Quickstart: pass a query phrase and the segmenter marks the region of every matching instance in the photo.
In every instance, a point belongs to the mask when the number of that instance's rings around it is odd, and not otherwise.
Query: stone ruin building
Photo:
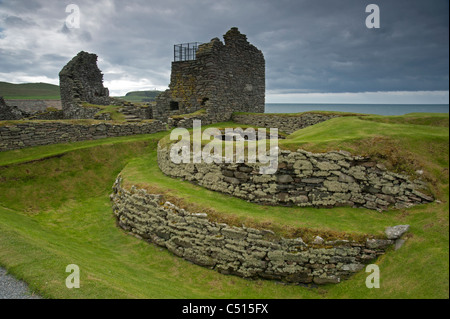
[[[0,120],[18,120],[28,116],[29,114],[26,113],[14,106],[7,105],[3,97],[0,96]]]
[[[192,43],[174,45],[174,58],[169,89],[158,96],[156,106],[153,112],[153,118],[166,122],[169,116],[192,113],[204,108],[206,116],[211,123],[230,120],[232,112],[250,112],[263,113],[265,108],[265,60],[262,52],[247,41],[246,35],[240,33],[238,29],[233,27],[224,35],[225,45],[216,37],[206,44]]]
[[[66,119],[87,119],[92,118],[108,120],[108,114],[96,115],[100,110],[100,108],[90,106],[88,107],[83,106],[83,102],[95,105],[109,105],[117,101],[109,96],[109,90],[103,86],[103,75],[97,66],[97,55],[81,51],[65,65],[59,74],[60,82],[60,90],[62,110],[45,107],[45,109],[34,107],[38,105],[37,101],[30,112],[23,110],[17,106],[7,104],[2,97],[0,100],[0,120],[18,120],[23,119],[32,120],[47,119],[45,120]]]
[[[83,102],[88,104],[99,105],[121,104],[125,107],[121,111],[127,117],[132,117],[137,120],[152,118],[167,123],[170,116],[187,114],[202,110],[200,117],[211,123],[229,120],[233,112],[245,112],[264,113],[265,105],[265,61],[262,52],[247,41],[247,37],[236,28],[231,28],[224,36],[225,44],[216,37],[206,44],[192,43],[174,45],[174,58],[169,89],[159,95],[156,100],[156,106],[144,108],[126,104],[116,99],[110,98],[108,89],[103,86],[103,75],[97,66],[97,55],[81,51],[59,72],[61,99],[63,114],[65,119],[98,118],[99,108],[83,106]]]
[[[69,119],[92,118],[99,110],[96,108],[86,108],[81,105],[82,102],[98,105],[109,105],[111,102],[108,89],[103,86],[103,75],[97,65],[97,55],[81,51],[69,62],[63,68],[59,73],[60,83],[60,89],[62,108],[64,114],[64,118]]]
[[[168,118],[172,116],[188,114],[201,110],[196,116],[205,122],[212,123],[230,120],[232,112],[241,112],[264,113],[265,105],[265,60],[262,52],[247,41],[247,37],[234,27],[229,30],[224,36],[224,43],[216,37],[207,44],[189,43],[174,45],[174,58],[169,89],[159,95],[156,99],[156,105],[139,106],[110,97],[108,89],[103,86],[103,75],[97,65],[97,55],[81,51],[66,64],[59,73],[62,111],[54,112],[45,112],[28,119],[88,119],[111,120],[109,114],[101,112],[101,108],[94,106],[111,105],[124,106],[118,111],[124,114],[126,121],[138,121],[152,118],[171,125],[189,125],[185,123],[176,123]],[[14,114],[3,104],[4,117],[8,119],[28,118],[29,114]]]
[[[138,105],[115,98],[109,97],[109,90],[103,86],[103,75],[97,65],[97,55],[81,51],[70,61],[64,67],[59,73],[60,81],[60,91],[63,115],[65,119],[88,119],[111,120],[110,114],[106,113],[100,113],[101,108],[97,106],[109,105],[122,106],[117,111],[123,114],[126,121],[130,122],[139,121],[152,118],[152,108],[147,105]]]

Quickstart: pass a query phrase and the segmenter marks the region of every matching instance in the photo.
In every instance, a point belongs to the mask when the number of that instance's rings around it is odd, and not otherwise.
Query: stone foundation
[[[330,115],[318,113],[305,113],[293,116],[284,115],[266,114],[255,113],[251,114],[246,114],[234,113],[232,117],[232,122],[264,128],[277,128],[281,131],[290,134],[298,130],[327,120],[332,118],[339,117],[339,115]]]
[[[115,124],[106,122],[93,124],[78,124],[62,121],[33,121],[13,124],[0,125],[0,151],[4,151],[42,145],[64,143],[112,137],[141,134],[150,134],[166,130],[165,124],[159,121],[136,123],[127,123]]]
[[[367,157],[353,156],[346,152],[311,153],[301,150],[295,152],[287,151],[281,151],[278,157],[278,169],[275,174],[263,175],[259,173],[260,163],[250,163],[230,164],[225,162],[207,164],[203,162],[198,164],[188,163],[174,164],[170,158],[170,148],[158,146],[158,164],[163,173],[169,176],[186,180],[202,186],[208,189],[221,192],[256,203],[274,205],[324,207],[349,206],[380,210],[385,210],[392,206],[402,208],[433,201],[433,199],[419,191],[424,186],[411,181],[405,176],[387,171],[382,165],[378,165]]]
[[[136,189],[133,185],[129,191],[122,186],[122,179],[119,175],[115,182],[111,196],[114,214],[117,218],[119,226],[137,237],[166,248],[174,254],[198,265],[214,269],[224,274],[231,274],[246,278],[261,278],[279,280],[291,283],[313,283],[318,284],[337,283],[364,268],[366,263],[371,263],[401,236],[409,228],[389,228],[389,239],[370,236],[361,241],[339,239],[325,240],[318,236],[311,242],[304,242],[301,238],[289,239],[278,236],[270,230],[231,226],[209,220],[208,215],[203,213],[191,213],[166,201],[162,195],[151,194],[142,189]]]

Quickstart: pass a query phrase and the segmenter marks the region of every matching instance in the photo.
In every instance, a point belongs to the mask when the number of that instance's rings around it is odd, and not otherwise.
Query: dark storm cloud
[[[0,41],[9,45],[1,49],[0,72],[27,72],[57,79],[58,70],[81,49],[98,54],[100,68],[105,72],[105,81],[147,81],[149,86],[166,86],[169,81],[173,44],[194,41],[206,42],[215,37],[221,37],[231,27],[236,26],[247,35],[249,41],[263,51],[266,59],[267,90],[274,92],[347,92],[415,90],[448,90],[448,46],[448,1],[378,0],[369,1],[353,0],[266,0],[227,0],[105,1],[73,1],[81,10],[81,29],[68,29],[64,24],[66,16],[65,3],[57,1],[0,1],[0,28],[4,29]],[[366,29],[365,22],[367,15],[365,8],[368,3],[375,3],[381,8],[381,29]],[[8,26],[7,17],[15,17],[15,22],[27,21],[52,32],[37,28],[35,33],[29,32],[32,27],[27,27],[31,39]],[[25,52],[33,67],[14,59],[16,50]],[[23,37],[23,42],[5,42],[9,37]],[[53,59],[52,53],[66,59]]]
[[[366,3],[359,1],[336,1],[330,2],[316,1],[314,6],[308,1],[300,4],[295,12],[299,13],[297,21],[286,12],[289,18],[276,24],[285,28],[285,32],[270,32],[273,45],[267,44],[269,48],[266,53],[267,71],[271,75],[268,79],[268,88],[293,90],[300,89],[323,92],[345,92],[397,90],[448,90],[448,1],[419,2],[415,1],[372,1],[379,5],[381,13],[381,29],[366,29],[364,22],[367,15],[364,11]]]
[[[33,26],[36,24],[31,21],[28,21],[16,16],[7,16],[4,20],[6,27],[16,27],[20,28]]]

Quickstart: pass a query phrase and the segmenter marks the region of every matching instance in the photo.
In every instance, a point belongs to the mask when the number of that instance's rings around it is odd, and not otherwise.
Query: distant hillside
[[[6,99],[60,99],[60,92],[59,87],[60,86],[46,83],[32,83],[16,84],[5,82],[0,82],[0,96],[2,96]]]
[[[154,90],[151,90],[147,91],[135,91],[129,92],[124,96],[118,98],[131,102],[151,102],[155,101],[156,96],[162,92],[160,91]]]
[[[58,85],[56,85],[45,83],[32,83],[16,84],[5,82],[0,82],[0,96],[3,96],[5,100],[12,99],[46,99],[44,100],[60,99],[60,90]],[[154,102],[156,97],[162,91],[152,90],[146,91],[135,91],[129,92],[124,96],[118,97],[126,101],[133,102]]]

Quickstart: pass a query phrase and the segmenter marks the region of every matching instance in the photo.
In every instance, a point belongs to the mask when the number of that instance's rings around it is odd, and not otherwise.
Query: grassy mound
[[[156,159],[156,144],[168,132],[59,145],[51,145],[0,153],[0,264],[44,296],[54,298],[449,298],[448,153],[448,115],[439,115],[434,119],[420,120],[421,115],[414,115],[418,118],[411,123],[412,118],[366,117],[339,118],[296,132],[284,141],[286,149],[298,145],[309,150],[316,151],[340,148],[355,152],[362,151],[389,155],[385,148],[399,147],[391,154],[406,154],[415,161],[407,163],[408,167],[420,169],[436,184],[432,187],[441,203],[433,203],[402,210],[380,213],[373,211],[343,207],[332,209],[270,207],[253,204],[164,176],[158,169]],[[263,280],[251,281],[232,276],[225,276],[182,260],[163,249],[127,235],[116,226],[109,199],[112,183],[120,171],[127,183],[158,190],[183,201],[185,205],[214,212],[220,217],[239,223],[257,223],[288,234],[296,229],[315,232],[380,233],[385,227],[400,224],[411,224],[406,244],[399,251],[389,251],[377,261],[381,274],[381,289],[367,289],[365,285],[366,273],[361,272],[341,284],[311,289],[299,286],[286,286]],[[81,289],[67,289],[65,267],[72,263],[77,264],[81,271]],[[388,139],[392,144],[373,145],[374,138]],[[402,170],[403,166],[393,162],[392,166]]]

